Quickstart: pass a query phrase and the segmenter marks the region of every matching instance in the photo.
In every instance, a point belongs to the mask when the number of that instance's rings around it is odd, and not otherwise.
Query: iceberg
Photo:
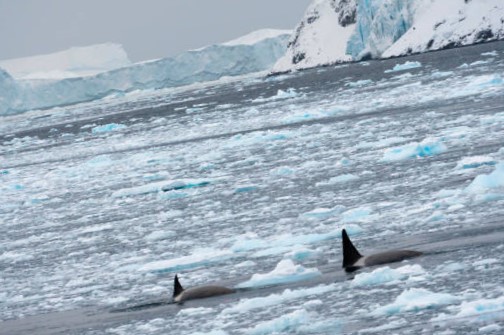
[[[216,80],[225,76],[234,76],[268,70],[285,52],[286,46],[289,35],[285,30],[278,30],[276,35],[270,30],[265,30],[226,43],[208,46],[200,49],[187,51],[176,56],[138,63],[117,69],[89,76],[56,80],[16,80],[14,85],[7,79],[1,79],[0,85],[17,86],[17,99],[7,97],[0,108],[0,115],[19,113],[34,109],[39,109],[94,100],[113,94],[121,94],[135,90],[156,89],[187,85],[192,83]]]
[[[279,73],[323,65],[375,58],[384,58],[466,45],[500,39],[504,38],[504,3],[500,0],[384,0],[380,1],[362,0],[313,0],[296,29],[289,42],[287,52],[272,68],[272,73]]]
[[[100,44],[82,47],[74,47],[66,50],[48,54],[13,59],[0,61],[0,66],[6,70],[16,79],[58,79],[79,77],[92,75],[131,65],[132,64],[121,44],[108,43]]]
[[[14,79],[4,70],[0,67],[0,115],[7,114],[11,112],[11,106],[15,104],[18,97],[18,87]]]

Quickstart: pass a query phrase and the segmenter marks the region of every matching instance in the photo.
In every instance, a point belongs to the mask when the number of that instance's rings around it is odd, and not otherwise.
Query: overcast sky
[[[233,39],[254,30],[265,28],[294,29],[311,0],[0,0],[0,60],[54,52],[66,49],[73,46],[83,46],[106,42],[113,42],[122,44],[132,61],[137,61],[171,56],[179,52]]]

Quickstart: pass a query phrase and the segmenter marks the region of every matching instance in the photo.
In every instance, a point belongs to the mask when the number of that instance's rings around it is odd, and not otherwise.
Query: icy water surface
[[[396,59],[327,67],[269,78],[253,76],[163,91],[134,92],[89,103],[5,117],[0,122],[0,334],[369,334],[433,334],[502,333],[504,329],[504,224],[504,43],[487,44]],[[341,269],[341,230],[344,226],[362,253],[403,247],[423,251],[426,255],[406,262],[361,270],[348,276]],[[185,286],[215,284],[241,288],[235,294],[174,305],[169,303],[175,272]]]

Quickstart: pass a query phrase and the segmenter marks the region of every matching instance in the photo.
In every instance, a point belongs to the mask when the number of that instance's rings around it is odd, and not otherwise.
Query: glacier
[[[71,104],[99,99],[113,94],[119,95],[136,90],[156,89],[187,85],[192,83],[216,80],[225,76],[234,76],[267,70],[284,54],[290,31],[267,29],[251,33],[251,35],[232,41],[185,52],[177,56],[142,62],[110,71],[99,73],[95,75],[75,78],[66,78],[58,80],[44,79],[17,80],[13,82],[12,77],[2,74],[0,85],[8,89],[9,95],[4,96],[0,107],[0,115],[15,114],[30,110]]]
[[[286,54],[272,67],[272,74],[330,64],[369,59],[386,58],[502,39],[504,35],[504,4],[499,0],[470,0],[466,1],[456,0],[385,0],[381,1],[361,0],[314,0],[307,9],[302,20],[291,37]]]

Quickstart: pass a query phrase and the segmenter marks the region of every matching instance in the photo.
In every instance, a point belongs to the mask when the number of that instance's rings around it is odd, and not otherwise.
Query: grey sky
[[[0,0],[0,60],[53,52],[63,50],[73,46],[83,46],[106,42],[122,43],[132,62],[174,55],[182,51],[229,40],[261,28],[293,29],[299,21],[311,0]]]

